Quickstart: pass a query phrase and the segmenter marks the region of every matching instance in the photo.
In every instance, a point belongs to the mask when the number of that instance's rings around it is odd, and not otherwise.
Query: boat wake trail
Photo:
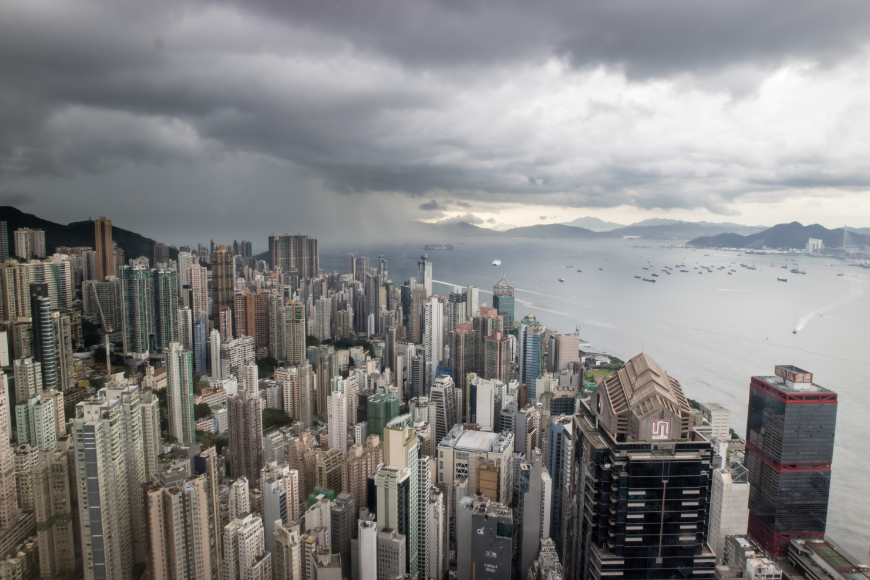
[[[850,294],[845,296],[834,302],[815,311],[809,313],[800,319],[795,329],[798,332],[804,329],[809,322],[809,321],[830,309],[849,302],[862,295],[863,293],[863,286],[860,281],[854,278],[850,278],[851,288]]]

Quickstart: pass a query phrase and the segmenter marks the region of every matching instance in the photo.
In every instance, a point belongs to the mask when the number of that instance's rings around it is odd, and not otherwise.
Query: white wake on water
[[[838,300],[819,309],[809,313],[800,319],[795,329],[798,332],[802,331],[811,320],[829,309],[842,305],[851,301],[863,294],[863,284],[856,278],[850,277],[851,290],[850,294],[843,297]]]

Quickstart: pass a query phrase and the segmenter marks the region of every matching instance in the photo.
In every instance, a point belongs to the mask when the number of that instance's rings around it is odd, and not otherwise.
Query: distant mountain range
[[[624,227],[626,225],[605,221],[595,217],[587,216],[563,223],[563,225],[586,228],[587,229],[598,232],[603,231],[608,231]]]
[[[765,246],[770,248],[799,249],[804,248],[809,238],[821,239],[826,247],[843,247],[843,229],[830,230],[818,224],[805,226],[796,221],[788,224],[780,224],[760,232],[746,236],[732,233],[726,233],[713,236],[705,236],[691,240],[686,244],[701,247],[729,247],[759,249]],[[870,244],[870,235],[859,233],[855,230],[849,230],[850,244],[863,245]]]
[[[14,241],[13,232],[20,228],[42,229],[45,233],[47,255],[53,254],[56,248],[63,246],[75,247],[80,246],[95,247],[95,235],[94,222],[90,220],[71,223],[67,225],[55,223],[21,211],[11,206],[0,206],[0,221],[6,221],[10,256],[14,254]],[[129,259],[144,256],[153,262],[155,241],[134,232],[113,226],[112,231],[113,240],[124,252],[125,258]],[[170,255],[171,259],[177,259],[177,250],[170,248]]]
[[[734,223],[694,222],[664,218],[651,218],[633,223],[628,226],[612,222],[607,222],[594,217],[586,216],[562,224],[565,225],[586,228],[596,232],[609,232],[621,235],[672,239],[683,239],[687,237],[708,236],[725,233],[753,234],[768,228],[766,226],[748,226]]]
[[[567,224],[548,224],[514,228],[502,231],[483,228],[464,222],[443,225],[424,223],[415,223],[416,232],[421,229],[429,235],[440,239],[461,237],[492,238],[553,238],[576,239],[619,238],[626,236],[665,240],[684,240],[701,236],[713,236],[724,233],[752,234],[765,230],[766,226],[748,226],[737,224],[724,224],[705,222],[689,222],[656,218],[606,231],[595,231],[602,224],[612,224],[595,218],[588,217],[575,220]],[[585,223],[592,227],[581,227],[577,223]]]

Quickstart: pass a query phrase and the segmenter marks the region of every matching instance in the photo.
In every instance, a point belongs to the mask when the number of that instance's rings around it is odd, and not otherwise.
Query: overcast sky
[[[654,216],[770,225],[786,221],[870,227],[870,162],[870,4],[864,0],[476,0],[229,0],[222,2],[175,0],[6,0],[0,4],[0,202],[63,223],[105,215],[118,225],[176,244],[247,237],[263,250],[267,234],[300,231],[321,235],[380,235],[409,220],[465,220],[491,227],[561,222],[588,214],[624,224]]]

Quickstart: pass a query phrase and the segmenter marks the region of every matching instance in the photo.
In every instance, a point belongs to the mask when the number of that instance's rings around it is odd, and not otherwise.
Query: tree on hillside
[[[264,431],[274,426],[278,427],[287,426],[294,420],[281,409],[269,408],[264,408],[262,414],[262,427]]]
[[[197,420],[211,415],[211,410],[210,406],[206,403],[201,403],[194,406],[194,419]]]

